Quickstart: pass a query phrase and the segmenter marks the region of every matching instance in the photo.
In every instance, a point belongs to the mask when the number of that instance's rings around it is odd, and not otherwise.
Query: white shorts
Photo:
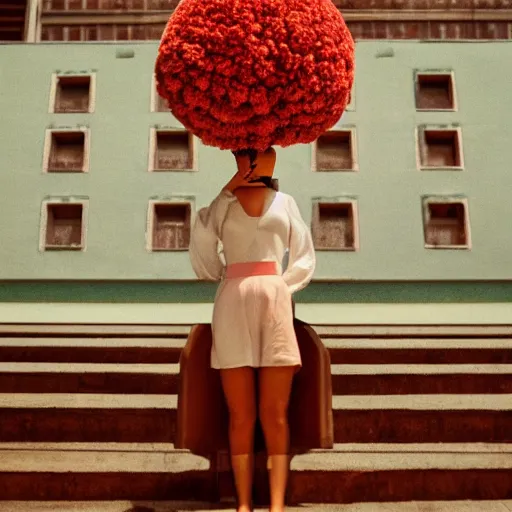
[[[211,357],[211,367],[217,369],[224,369],[242,367],[301,366],[301,359],[293,324],[292,301],[288,287],[280,275],[256,275],[248,277],[227,278],[220,285],[216,295],[212,322],[213,338]]]

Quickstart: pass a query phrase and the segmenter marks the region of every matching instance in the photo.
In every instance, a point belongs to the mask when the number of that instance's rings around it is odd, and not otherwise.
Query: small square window
[[[152,203],[150,223],[151,235],[151,251],[164,251],[187,250],[190,242],[191,216],[191,207],[190,203]]]
[[[334,203],[319,202],[315,204],[313,215],[312,229],[312,233],[315,249],[324,250],[358,250],[358,242],[357,215],[354,201]]]
[[[53,113],[87,113],[92,112],[92,107],[93,87],[90,75],[70,76],[55,76],[53,103]]]
[[[43,225],[44,250],[81,250],[84,246],[84,232],[83,227],[84,207],[83,203],[45,203],[43,212],[44,226]]]
[[[455,110],[455,102],[453,80],[453,75],[450,73],[441,74],[425,73],[418,73],[416,76],[416,110],[447,110],[451,111]]]
[[[186,131],[177,131],[155,130],[155,134],[153,140],[153,157],[152,155],[150,170],[155,171],[189,170],[193,170],[194,166],[194,158],[193,137]]]
[[[460,130],[456,129],[451,130],[447,129],[426,129],[420,131],[419,144],[420,164],[421,168],[428,169],[428,168],[437,169],[463,169],[461,137]]]
[[[469,224],[466,200],[442,200],[424,199],[424,224],[425,246],[428,248],[469,248],[470,244],[469,235]]]
[[[335,131],[329,131],[321,135],[317,140],[314,149],[314,157],[313,168],[317,171],[357,171],[357,161],[354,140],[355,142],[354,130],[337,130]]]
[[[87,156],[87,132],[81,130],[77,131],[65,130],[67,131],[55,131],[51,130],[47,132],[46,149],[47,158],[45,168],[46,172],[86,172],[88,159]]]

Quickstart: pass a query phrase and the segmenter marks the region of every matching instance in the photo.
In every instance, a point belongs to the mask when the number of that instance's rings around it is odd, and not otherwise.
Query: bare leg
[[[250,512],[251,504],[253,469],[253,444],[256,415],[255,380],[254,370],[248,367],[220,370],[222,385],[229,411],[229,436],[231,455],[231,459],[238,500],[238,512]]]
[[[264,434],[269,458],[268,462],[270,486],[271,512],[280,512],[284,511],[284,506],[289,460],[289,429],[287,415],[288,407],[295,367],[266,367],[259,370],[259,388],[260,392],[259,415]]]

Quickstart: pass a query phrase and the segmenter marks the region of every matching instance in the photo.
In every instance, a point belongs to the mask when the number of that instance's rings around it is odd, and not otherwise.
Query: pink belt
[[[226,271],[226,278],[231,279],[236,278],[265,275],[278,275],[277,263],[273,261],[260,261],[258,262],[248,262],[236,263],[228,265]]]

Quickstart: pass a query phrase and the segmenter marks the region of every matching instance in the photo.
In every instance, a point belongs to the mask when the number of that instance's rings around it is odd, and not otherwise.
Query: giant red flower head
[[[167,100],[173,115],[189,130],[206,144],[232,150],[251,148],[263,150],[273,145],[287,146],[298,143],[310,143],[338,121],[347,105],[354,77],[354,42],[339,11],[330,0],[182,0],[166,25],[156,61],[157,92]]]

